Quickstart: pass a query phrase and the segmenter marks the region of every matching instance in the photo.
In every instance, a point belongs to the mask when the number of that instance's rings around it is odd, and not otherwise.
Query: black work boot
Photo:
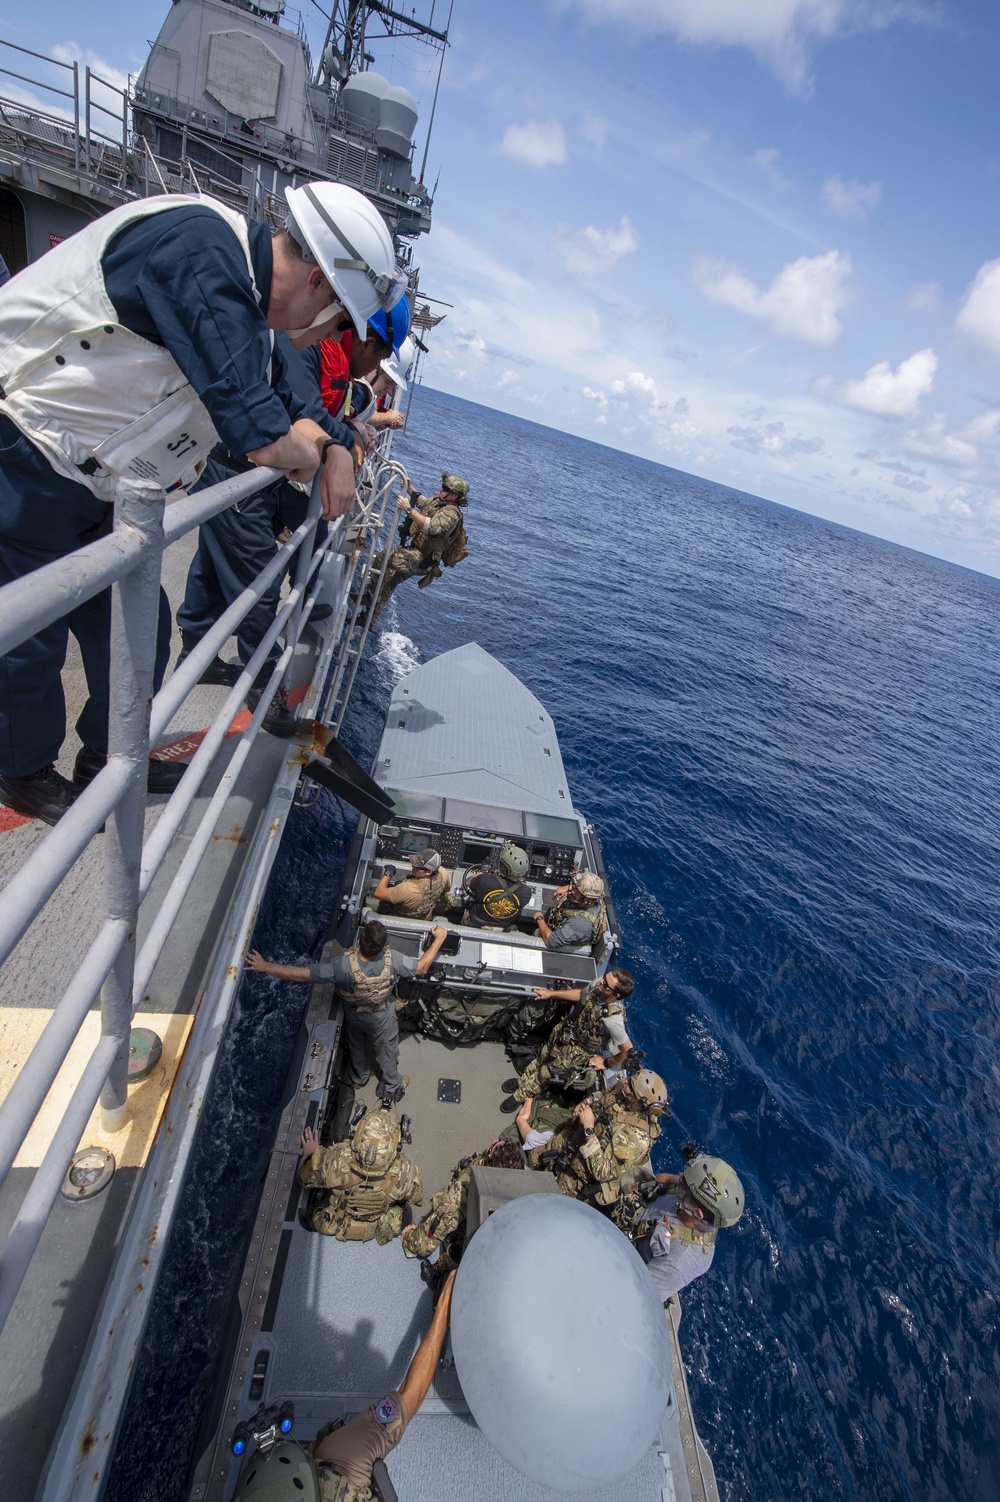
[[[519,1076],[513,1076],[504,1081],[501,1086],[501,1090],[503,1094],[508,1095],[512,1094],[517,1090],[519,1083]]]
[[[261,723],[264,730],[277,737],[289,738],[295,735],[298,728],[297,718],[288,706],[287,693],[279,687],[274,693]],[[262,696],[263,689],[255,686],[250,689],[245,700],[246,707],[253,713],[256,709]]]
[[[233,687],[243,671],[241,665],[227,662],[217,655],[208,665],[198,680],[199,684]],[[201,639],[188,632],[182,631],[182,650],[175,665],[175,672],[198,644]]]
[[[162,761],[150,758],[148,762],[147,779],[147,792],[151,794],[171,793],[178,785],[187,769],[187,763]],[[80,749],[75,762],[73,782],[77,791],[85,787],[94,779],[107,763],[107,755],[85,746]]]
[[[36,818],[51,825],[55,825],[76,799],[79,790],[59,773],[52,763],[29,776],[18,778],[0,775],[0,801],[16,812],[30,818]]]

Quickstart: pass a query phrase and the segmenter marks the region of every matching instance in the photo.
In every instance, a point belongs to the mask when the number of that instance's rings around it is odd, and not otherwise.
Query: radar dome
[[[380,106],[383,97],[391,87],[387,79],[373,72],[364,72],[351,77],[344,87],[341,97],[348,124],[353,129],[373,133],[377,131],[380,121]]]
[[[416,102],[410,92],[401,86],[388,86],[380,101],[379,124],[376,139],[379,147],[403,158],[409,156],[413,134],[417,120]]]
[[[511,1465],[535,1483],[565,1492],[585,1492],[614,1484],[636,1467],[656,1439],[671,1385],[671,1358],[667,1322],[647,1270],[631,1243],[611,1222],[591,1207],[561,1195],[536,1194],[504,1204],[474,1233],[458,1268],[451,1314],[451,1338],[457,1372],[470,1410],[489,1441]]]

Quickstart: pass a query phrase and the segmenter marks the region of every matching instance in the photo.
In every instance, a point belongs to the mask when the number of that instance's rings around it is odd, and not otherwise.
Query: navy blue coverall
[[[272,273],[271,236],[266,226],[250,224],[251,258],[262,302],[255,300],[242,247],[220,216],[208,208],[192,206],[168,210],[125,227],[106,248],[102,261],[107,290],[122,325],[168,350],[209,411],[221,441],[231,453],[242,455],[274,443],[289,431],[291,394],[274,389],[267,378],[272,346],[266,320]],[[76,724],[83,745],[106,754],[108,745],[110,628],[110,591],[105,591],[0,659],[0,775],[28,777],[57,759],[65,733],[65,704],[60,677],[71,630],[79,643],[90,695]],[[112,509],[85,486],[60,475],[9,419],[0,413],[0,585],[19,578],[109,531]],[[168,660],[171,623],[166,594],[160,593],[155,687],[160,687]]]
[[[284,482],[255,494],[200,526],[198,548],[189,570],[184,599],[176,618],[181,630],[200,640],[273,557],[276,545],[277,517],[283,491],[292,489]],[[357,438],[352,429],[329,416],[320,397],[318,362],[307,362],[312,350],[297,353],[283,334],[276,335],[272,366],[272,381],[296,420],[308,416],[325,429],[337,442],[350,449]],[[236,634],[239,660],[246,665],[275,617],[283,578],[280,573],[238,626]],[[211,457],[196,490],[228,478],[234,470]],[[266,680],[282,649],[275,641],[257,675],[260,681]],[[325,534],[325,522],[318,523],[317,544]],[[303,493],[301,511],[305,515],[308,499]]]

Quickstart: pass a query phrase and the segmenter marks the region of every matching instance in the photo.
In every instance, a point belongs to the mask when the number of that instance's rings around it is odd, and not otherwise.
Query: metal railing
[[[11,1310],[62,1184],[98,1099],[105,1128],[115,1132],[126,1124],[128,1048],[131,1022],[276,689],[284,680],[316,597],[325,560],[340,559],[342,586],[322,666],[327,669],[346,621],[348,584],[355,573],[361,594],[399,466],[378,457],[363,475],[356,514],[333,523],[323,544],[313,547],[321,503],[315,490],[305,520],[152,697],[158,598],[163,550],[199,525],[283,476],[261,468],[164,507],[164,498],[130,498],[116,507],[114,532],[0,589],[0,656],[108,587],[112,587],[110,744],[107,764],[25,861],[0,896],[0,963],[4,962],[103,826],[106,908],[92,943],[0,1107],[0,1183],[5,1179],[85,1018],[100,995],[101,1033],[0,1252],[0,1330]],[[147,758],[207,667],[240,622],[294,558],[296,575],[291,590],[221,707],[149,836],[144,839]],[[237,712],[280,635],[285,639],[246,731],[191,839],[140,947],[136,945],[137,916]]]
[[[78,61],[67,62],[0,39],[0,126],[5,148],[33,160],[45,160],[78,176],[101,180],[109,186],[122,189],[126,183],[129,94]],[[8,79],[42,92],[44,99],[35,99],[6,85]],[[28,57],[44,64],[49,76],[43,70],[21,71],[32,66],[20,60]]]

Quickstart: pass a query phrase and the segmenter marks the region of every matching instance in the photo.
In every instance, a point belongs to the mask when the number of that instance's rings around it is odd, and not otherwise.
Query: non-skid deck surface
[[[582,1493],[557,1492],[529,1481],[500,1456],[468,1415],[424,1415],[423,1410],[409,1426],[398,1448],[388,1456],[388,1469],[398,1496],[414,1502],[511,1502],[609,1502],[652,1502],[675,1495],[657,1448],[651,1448],[637,1468],[617,1484]]]
[[[511,1122],[511,1117],[500,1112],[503,1081],[515,1073],[501,1044],[481,1043],[471,1047],[455,1047],[414,1034],[402,1034],[400,1045],[400,1070],[411,1079],[399,1111],[411,1117],[413,1142],[408,1151],[420,1167],[425,1185],[425,1210],[434,1191],[446,1184],[457,1161],[469,1153],[485,1149]],[[461,1100],[457,1105],[437,1101],[440,1079],[457,1080],[461,1083]],[[359,1095],[370,1107],[376,1104],[374,1077]]]

